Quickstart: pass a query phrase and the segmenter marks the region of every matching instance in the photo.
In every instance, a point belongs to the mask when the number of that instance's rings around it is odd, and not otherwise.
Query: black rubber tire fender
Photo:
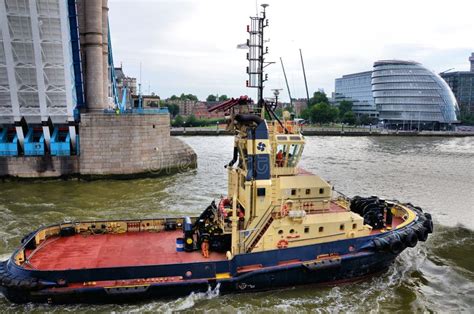
[[[396,238],[392,238],[390,242],[390,252],[392,252],[394,254],[398,254],[402,252],[404,248],[405,248],[403,243],[400,239]]]
[[[418,238],[415,232],[411,230],[409,230],[406,235],[405,238],[405,243],[407,247],[411,247],[412,248],[416,246],[418,242]]]
[[[382,251],[386,250],[387,246],[388,243],[382,239],[380,238],[375,238],[377,239],[373,239],[374,246],[376,251]]]
[[[424,216],[427,218],[425,219],[432,220],[432,218],[431,214],[427,213],[424,213]]]
[[[3,286],[10,286],[12,281],[13,280],[9,277],[5,276],[6,277],[3,277],[1,282]]]
[[[422,226],[420,226],[416,231],[417,236],[419,241],[421,241],[423,242],[427,240],[428,236],[428,231]]]
[[[423,223],[423,225],[427,230],[428,233],[432,233],[433,231],[433,224],[432,220],[425,220]]]

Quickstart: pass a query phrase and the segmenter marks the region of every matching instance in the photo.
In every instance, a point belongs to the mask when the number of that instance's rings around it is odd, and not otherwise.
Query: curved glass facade
[[[367,115],[371,117],[377,117],[378,115],[372,94],[372,89],[371,85],[372,75],[371,71],[362,72],[346,75],[335,80],[335,99],[338,103],[345,99],[353,102],[352,111],[357,115]]]
[[[393,125],[402,126],[406,129],[418,128],[428,125],[431,127],[444,125],[458,122],[458,115],[459,109],[455,98],[451,90],[444,80],[438,75],[430,71],[418,63],[409,61],[389,60],[375,62],[372,74],[372,91],[375,103],[379,112],[379,119],[388,125]]]

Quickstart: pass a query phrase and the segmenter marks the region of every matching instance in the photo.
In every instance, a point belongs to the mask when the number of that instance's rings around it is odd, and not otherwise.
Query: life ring
[[[289,243],[288,242],[287,240],[284,239],[280,240],[277,244],[277,248],[280,249],[287,248]]]

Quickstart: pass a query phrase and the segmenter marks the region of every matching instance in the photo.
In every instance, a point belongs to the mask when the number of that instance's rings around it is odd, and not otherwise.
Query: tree
[[[172,95],[170,98],[170,100],[174,100],[172,101],[177,100],[180,98],[175,95]]]
[[[367,125],[372,123],[375,121],[373,121],[374,119],[369,116],[370,115],[364,114],[358,117],[360,118],[358,120],[359,124],[363,125]]]
[[[183,116],[177,115],[172,124],[173,126],[177,127],[181,127],[183,125],[184,121],[185,120],[181,117]]]
[[[165,103],[163,106],[168,108],[169,114],[170,112],[171,117],[174,117],[178,115],[179,113],[179,106],[175,104],[171,104]]]
[[[305,108],[301,113],[300,115],[302,119],[304,119],[308,121],[312,120],[311,119],[311,109],[309,108]]]
[[[352,111],[353,104],[352,102],[347,100],[344,100],[340,102],[338,107],[340,116],[342,119],[346,113],[347,112]]]
[[[350,124],[348,125],[353,125],[357,122],[357,118],[355,114],[351,111],[346,111],[342,117],[342,122],[345,123]]]
[[[314,92],[313,96],[309,101],[309,105],[312,106],[316,104],[322,103],[326,103],[329,104],[329,101],[325,93],[323,92],[317,91],[319,92]]]
[[[225,101],[229,99],[227,95],[223,95],[219,96],[219,101]]]
[[[196,126],[198,125],[198,121],[194,115],[190,115],[190,117],[189,115],[186,121],[186,125],[190,127]]]
[[[332,106],[327,103],[321,102],[311,107],[310,111],[310,115],[312,122],[319,123],[321,124],[324,123],[334,122],[337,118],[339,114],[339,110],[335,107]]]
[[[197,96],[196,96],[192,94],[186,94],[182,93],[179,98],[181,100],[187,100],[194,101],[198,101],[198,100]]]
[[[215,102],[217,99],[218,98],[214,95],[210,94],[206,99],[207,102]]]

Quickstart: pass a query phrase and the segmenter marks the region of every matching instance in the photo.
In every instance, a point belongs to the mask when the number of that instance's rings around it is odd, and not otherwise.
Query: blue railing
[[[9,133],[7,127],[0,132],[0,156],[18,156],[18,138],[14,131],[10,132]]]
[[[106,109],[105,108],[104,113],[108,114],[127,115],[134,115],[132,114],[141,115],[157,115],[155,114],[162,115],[169,114],[169,111],[167,107],[163,107],[165,108],[146,108],[148,109],[141,108],[127,109],[123,111],[114,110],[110,109]]]
[[[45,153],[45,147],[44,136],[42,132],[43,131],[35,131],[34,129],[30,129],[27,134],[24,141],[24,155],[27,156],[43,156]]]

